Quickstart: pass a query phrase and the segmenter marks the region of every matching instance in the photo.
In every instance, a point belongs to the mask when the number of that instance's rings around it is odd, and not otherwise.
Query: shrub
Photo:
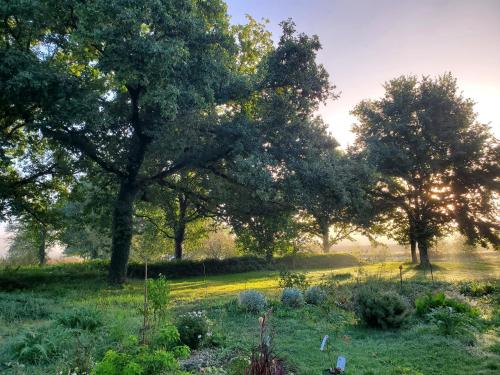
[[[434,294],[429,293],[420,297],[416,298],[415,303],[416,311],[418,315],[423,316],[431,312],[433,309],[441,307],[449,307],[453,308],[456,312],[468,314],[471,317],[479,317],[479,311],[471,306],[465,302],[457,299],[447,297],[444,292],[439,292]]]
[[[153,313],[154,318],[158,321],[165,318],[167,313],[167,306],[169,301],[170,293],[170,285],[168,281],[165,277],[160,275],[160,277],[156,279],[148,279],[147,283],[148,289],[148,302],[151,309]]]
[[[319,286],[312,286],[306,290],[305,295],[304,293],[305,301],[306,303],[316,305],[321,305],[326,300],[327,296],[326,292]]]
[[[307,281],[305,273],[285,271],[280,271],[280,277],[279,284],[281,288],[296,288],[304,290],[310,285]]]
[[[383,329],[400,327],[405,321],[409,313],[408,305],[399,294],[390,291],[386,292],[382,292],[372,288],[363,288],[356,297],[357,312],[360,318],[369,326]]]
[[[36,320],[48,317],[50,313],[46,306],[51,306],[53,302],[44,298],[35,297],[31,294],[16,294],[0,293],[0,318],[2,318],[8,322],[14,322],[22,320],[29,320],[27,319]]]
[[[159,330],[159,331],[153,340],[154,347],[159,348],[159,349],[172,352],[175,358],[188,358],[190,354],[190,350],[188,346],[182,345],[179,332],[177,328],[173,325],[167,325]]]
[[[253,290],[247,290],[242,292],[238,296],[238,304],[239,308],[247,312],[258,313],[265,309],[267,305],[267,301],[265,296],[261,293],[257,291]]]
[[[54,329],[44,328],[37,331],[27,331],[16,337],[10,345],[9,350],[13,357],[17,360],[22,363],[35,365],[44,364],[49,362],[58,356],[68,343],[70,339],[70,335],[66,331],[59,329]]]
[[[458,312],[451,307],[439,307],[434,309],[428,314],[431,322],[435,324],[438,328],[442,334],[447,335],[462,334],[466,334],[470,331],[468,330],[473,327],[473,323],[470,316],[467,314]]]
[[[67,328],[76,329],[80,329],[84,330],[93,331],[99,327],[103,325],[103,319],[101,314],[98,310],[91,308],[84,307],[80,309],[73,309],[63,313],[57,318],[57,322],[61,325]]]
[[[466,295],[474,297],[479,297],[491,294],[495,292],[496,288],[495,284],[491,282],[467,281],[459,284],[460,293]]]
[[[171,352],[159,350],[151,351],[144,349],[135,354],[122,353],[111,350],[107,351],[102,361],[97,363],[92,373],[94,375],[147,375],[168,374],[173,375],[182,373],[179,369],[179,363]]]
[[[193,349],[197,349],[205,338],[209,328],[208,321],[203,311],[193,311],[195,312],[190,312],[179,317],[176,325],[179,333],[181,342],[186,345]]]
[[[281,298],[282,303],[290,307],[299,307],[303,306],[304,302],[304,297],[301,291],[295,288],[292,288],[288,287],[283,290]]]

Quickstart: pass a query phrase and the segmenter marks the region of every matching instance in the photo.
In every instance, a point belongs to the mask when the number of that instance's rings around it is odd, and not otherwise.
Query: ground
[[[401,329],[384,331],[364,327],[355,317],[353,313],[340,308],[328,309],[311,306],[295,309],[285,308],[279,302],[278,272],[252,272],[220,276],[188,278],[171,281],[170,319],[186,311],[204,310],[214,324],[214,329],[226,336],[224,347],[202,351],[199,355],[205,355],[224,365],[233,357],[247,356],[258,340],[258,316],[239,312],[233,302],[239,292],[248,289],[261,290],[268,296],[274,311],[271,319],[276,352],[295,374],[321,374],[323,369],[334,366],[338,354],[347,357],[347,374],[498,374],[500,368],[498,324],[491,324],[488,328],[476,333],[477,343],[471,346],[459,337],[442,336],[431,325],[414,319]],[[94,305],[106,315],[106,329],[88,338],[90,344],[80,343],[84,358],[82,362],[99,360],[109,346],[119,346],[123,339],[132,334],[138,335],[140,328],[143,284],[141,280],[131,280],[122,288],[107,287],[103,275],[99,278],[78,279],[71,282],[45,283],[25,291],[5,293],[1,295],[31,296],[46,304],[50,314],[38,319],[25,318],[6,320],[0,326],[0,371],[9,374],[47,374],[66,370],[75,355],[61,356],[42,365],[24,367],[12,362],[7,347],[25,329],[35,330],[45,326],[57,315],[68,309]],[[455,290],[456,283],[465,280],[499,279],[499,266],[490,259],[470,259],[466,262],[436,262],[432,275],[409,265],[403,265],[403,291],[411,293],[420,290],[432,290],[436,289]],[[307,278],[313,285],[332,275],[339,275],[339,284],[362,284],[373,277],[399,285],[399,263],[389,262],[347,268],[307,271]],[[484,297],[469,300],[480,307],[484,319],[491,321],[493,310],[498,302]],[[329,345],[325,353],[319,350],[323,335],[330,335]]]

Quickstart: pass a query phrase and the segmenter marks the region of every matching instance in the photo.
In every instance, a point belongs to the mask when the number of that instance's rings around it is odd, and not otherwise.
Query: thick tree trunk
[[[183,253],[183,243],[185,236],[185,226],[183,225],[179,225],[175,232],[174,239],[174,258],[179,260],[182,259]]]
[[[420,266],[425,268],[429,268],[430,267],[430,263],[428,251],[428,242],[425,240],[419,240],[418,243],[418,247],[420,259]]]
[[[323,229],[322,232],[322,247],[323,253],[329,253],[330,249],[329,229],[328,225],[327,224]]]
[[[417,243],[415,239],[411,237],[410,238],[410,243],[411,253],[412,263],[414,264],[418,263],[417,252]]]
[[[116,200],[113,214],[112,231],[112,249],[111,260],[109,272],[109,281],[114,284],[122,284],[126,279],[127,268],[131,242],[133,231],[133,204],[138,191],[137,187],[125,181],[122,181],[117,199]]]
[[[38,256],[39,264],[40,266],[45,265],[47,260],[46,253],[46,241],[47,229],[43,226],[40,231],[40,242],[38,250]]]

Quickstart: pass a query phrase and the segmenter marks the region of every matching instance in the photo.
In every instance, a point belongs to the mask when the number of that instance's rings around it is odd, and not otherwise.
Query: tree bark
[[[419,240],[418,243],[418,247],[420,259],[420,266],[422,267],[429,268],[430,264],[429,256],[428,251],[428,242],[425,240]]]
[[[179,208],[179,212],[176,225],[174,232],[174,258],[179,260],[182,259],[183,253],[183,242],[185,238],[186,221],[187,199],[182,193],[178,195]]]
[[[330,249],[329,229],[328,225],[325,225],[322,229],[322,247],[323,253],[329,253]]]
[[[39,264],[40,266],[45,265],[47,260],[46,253],[46,242],[47,230],[43,225],[40,231],[40,242],[38,250],[38,254]]]
[[[112,250],[109,274],[109,281],[114,284],[120,284],[126,281],[127,268],[133,229],[133,206],[138,189],[135,185],[126,181],[122,181],[117,199],[116,200],[113,214],[112,231]]]
[[[414,264],[418,263],[417,252],[417,243],[415,239],[411,236],[410,237],[410,243],[411,253],[412,263]]]

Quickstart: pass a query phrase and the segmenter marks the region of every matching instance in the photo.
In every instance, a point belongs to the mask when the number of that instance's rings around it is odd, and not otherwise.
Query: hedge
[[[185,260],[156,262],[148,265],[148,276],[152,277],[156,277],[161,274],[170,279],[191,276],[216,275],[266,270],[318,269],[347,267],[358,265],[359,262],[357,258],[348,254],[329,254],[327,255],[293,255],[275,258],[271,261],[255,256],[248,256],[229,258],[220,260],[216,259],[196,260]],[[136,263],[130,263],[128,269],[128,276],[131,278],[144,278],[144,264]]]

